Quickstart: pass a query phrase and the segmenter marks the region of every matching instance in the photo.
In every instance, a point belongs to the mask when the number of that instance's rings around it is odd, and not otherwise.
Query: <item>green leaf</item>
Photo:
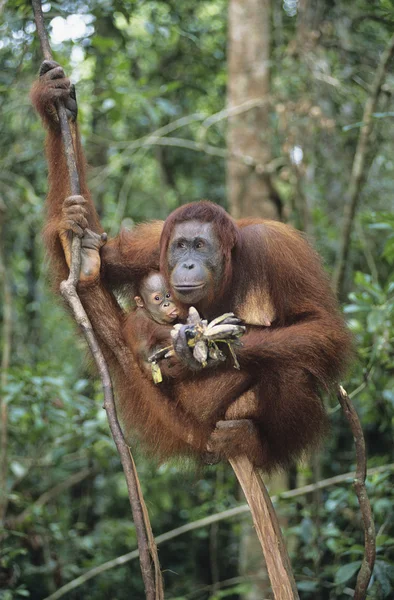
[[[382,230],[391,231],[393,227],[392,226],[391,224],[381,222],[383,223],[374,223],[369,225],[369,229],[376,230]]]
[[[372,333],[376,331],[377,329],[381,328],[384,322],[385,316],[383,312],[381,310],[377,309],[372,309],[367,318],[367,327],[368,331]]]
[[[361,565],[361,559],[347,564],[339,568],[335,575],[334,581],[336,585],[341,585],[345,583],[350,580],[359,569]]]
[[[363,311],[365,312],[370,310],[370,306],[365,305],[349,304],[344,307],[343,311],[347,314],[351,314],[357,312]]]
[[[377,112],[373,113],[372,117],[379,119],[389,117],[394,117],[394,113],[393,111],[389,111],[387,112]]]
[[[22,477],[26,474],[27,470],[27,469],[24,465],[17,461],[11,461],[10,465],[10,469],[14,475],[18,478]]]
[[[391,591],[393,591],[392,583],[394,580],[393,565],[385,561],[381,560],[377,560],[375,564],[374,571],[374,575],[379,583],[383,594],[383,597],[388,598]]]
[[[308,544],[312,541],[314,534],[314,525],[311,519],[309,518],[304,518],[301,523],[300,532],[302,538],[305,543]]]
[[[351,124],[342,127],[343,132],[347,132],[353,129],[362,127],[363,126],[363,122],[362,121]]]
[[[306,581],[301,581],[297,582],[297,587],[299,591],[310,592],[317,590],[318,582],[305,580]]]
[[[394,238],[390,238],[386,243],[385,247],[383,251],[383,257],[386,258],[390,265],[394,263]]]

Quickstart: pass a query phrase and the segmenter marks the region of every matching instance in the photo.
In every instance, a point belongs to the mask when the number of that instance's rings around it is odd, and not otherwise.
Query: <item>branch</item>
[[[284,157],[278,157],[274,159],[267,164],[263,164],[256,160],[251,156],[229,151],[224,148],[184,138],[172,137],[166,137],[152,134],[142,139],[131,143],[123,153],[129,159],[127,152],[133,151],[154,146],[165,146],[182,148],[197,152],[201,152],[227,160],[231,160],[244,165],[256,171],[257,175],[272,175],[288,162]],[[95,186],[102,183],[104,179],[108,176],[113,166],[109,165],[105,167],[97,167],[98,174],[91,177],[91,183]],[[118,154],[117,159],[122,155]]]
[[[255,108],[259,108],[268,104],[270,104],[270,100],[266,98],[263,99],[261,98],[255,98],[249,99],[239,105],[228,107],[206,118],[201,125],[198,134],[199,141],[202,141],[206,136],[208,128],[221,121],[239,115]]]
[[[31,469],[36,468],[40,468],[57,467],[57,461],[43,457],[41,458],[15,456],[11,458],[25,464],[25,470],[21,472],[18,476],[15,476],[9,487],[10,492],[14,491],[24,480],[31,473]],[[83,459],[87,457],[86,453],[78,451],[62,457],[62,464],[66,464],[74,461]]]
[[[134,462],[129,449],[124,439],[117,417],[108,366],[94,333],[92,326],[76,291],[81,265],[81,239],[73,234],[71,253],[71,260],[69,276],[67,280],[62,282],[60,288],[61,293],[73,312],[74,318],[81,328],[93,356],[101,378],[104,396],[104,407],[106,411],[111,432],[119,453],[126,479],[128,491],[140,553],[140,566],[145,589],[146,600],[161,600],[164,596],[157,550],[155,545],[147,512],[143,499]],[[81,193],[79,177],[75,157],[72,132],[67,117],[63,102],[57,101],[57,108],[70,182],[71,195],[77,195]],[[42,51],[45,59],[52,60],[51,51],[45,29],[40,0],[32,0],[37,30],[39,37]],[[154,565],[155,573],[153,573],[151,559]]]
[[[233,107],[222,110],[205,118],[203,113],[195,113],[178,119],[132,142],[127,141],[117,142],[94,135],[93,139],[100,139],[112,144],[116,148],[123,148],[122,152],[117,154],[117,159],[127,158],[129,163],[130,154],[142,148],[146,148],[156,145],[179,147],[198,152],[202,152],[228,160],[233,160],[256,170],[257,175],[271,175],[288,162],[285,158],[279,157],[273,160],[267,165],[261,164],[250,156],[237,153],[231,153],[226,149],[204,143],[205,135],[208,128],[220,121],[242,113],[265,104],[267,100],[253,99]],[[170,133],[189,124],[203,120],[197,135],[198,141],[182,138],[165,137]],[[102,184],[103,180],[111,173],[112,165],[107,165],[94,169],[98,174],[90,178],[91,184],[95,186]],[[162,139],[168,141],[158,141]]]
[[[229,460],[240,484],[250,507],[253,521],[259,541],[261,545],[272,590],[275,600],[299,600],[299,597],[287,550],[275,511],[270,497],[258,471],[246,456],[241,456]]]
[[[362,187],[366,177],[366,158],[370,136],[373,124],[373,114],[375,111],[381,88],[384,82],[390,61],[394,53],[394,34],[390,40],[388,45],[381,57],[372,86],[370,94],[366,102],[360,131],[349,183],[345,199],[342,231],[336,265],[334,271],[332,283],[334,290],[341,293],[343,288],[346,265],[349,253],[352,227],[354,218],[359,200]]]
[[[117,142],[101,136],[93,135],[91,139],[103,140],[108,143],[119,149],[123,148],[123,151],[117,153],[117,159],[122,161],[123,157],[129,158],[130,154],[136,150],[140,149],[151,136],[156,137],[161,137],[166,135],[171,132],[197,121],[201,121],[206,116],[202,113],[193,113],[193,114],[182,117],[162,127],[161,127],[149,134],[131,142],[129,141]],[[98,174],[90,178],[90,183],[94,186],[102,184],[105,178],[110,174],[112,166],[110,164],[97,168]]]
[[[5,217],[6,207],[0,197],[0,280],[2,280],[3,288],[3,350],[1,364],[0,389],[0,429],[1,433],[0,446],[0,523],[4,522],[8,504],[7,479],[7,473],[8,459],[7,455],[8,437],[8,411],[6,401],[4,397],[8,371],[10,362],[12,327],[12,298],[8,275],[5,263],[4,241],[5,227]]]
[[[55,459],[50,457],[50,453],[47,453],[46,455],[34,457],[28,456],[13,455],[12,459],[25,464],[27,469],[29,470],[33,468],[43,468],[54,467],[58,466],[58,461]],[[89,458],[89,455],[87,449],[85,450],[78,450],[70,453],[62,457],[62,464],[64,464]]]
[[[373,255],[369,246],[368,241],[365,236],[362,225],[358,219],[356,219],[355,224],[357,237],[358,237],[362,247],[367,264],[374,282],[379,283],[379,276],[376,264]]]
[[[344,388],[340,385],[337,396],[349,423],[354,438],[356,450],[356,472],[354,482],[354,486],[358,499],[362,516],[364,530],[365,544],[364,556],[360,570],[357,577],[354,600],[365,600],[369,583],[371,578],[375,562],[376,550],[375,529],[372,512],[365,485],[366,475],[366,455],[365,442],[361,425],[356,411],[349,397]]]
[[[36,508],[45,506],[45,505],[70,488],[79,483],[91,475],[97,472],[97,469],[86,468],[72,475],[49,490],[45,492],[36,500],[18,515],[7,520],[6,525],[8,529],[12,529],[21,524],[27,519],[30,514],[34,512]]]
[[[280,167],[287,162],[283,157],[274,159],[267,164],[263,164],[256,160],[251,156],[229,151],[227,149],[200,142],[189,140],[184,138],[166,137],[155,136],[151,135],[145,140],[139,143],[139,147],[144,147],[156,145],[165,146],[170,146],[188,149],[193,151],[206,153],[206,154],[241,163],[255,170],[260,175],[272,175]]]
[[[155,539],[157,545],[164,543],[184,534],[200,528],[207,527],[217,522],[231,518],[242,516],[250,512],[249,504],[244,504],[239,506],[232,508],[181,526],[158,536]],[[69,592],[79,587],[91,579],[110,569],[123,565],[137,558],[138,558],[138,549],[106,562],[91,569],[72,581],[60,588],[53,594],[43,600],[57,600],[65,595]],[[272,502],[277,502],[283,499],[290,499],[309,494],[312,492],[350,481],[356,476],[355,472],[349,472],[295,489],[286,491],[279,495],[272,497]],[[394,470],[394,463],[369,469],[368,474],[370,476],[384,472],[388,470]]]
[[[232,587],[239,584],[246,583],[254,583],[261,582],[262,584],[266,581],[265,574],[261,573],[262,574],[248,575],[238,576],[223,580],[218,580],[217,585],[213,584],[201,586],[185,594],[182,598],[186,599],[196,597],[201,599],[203,592],[210,592],[209,598],[216,598],[219,596],[215,595],[219,591],[226,587]]]
[[[104,141],[112,145],[117,148],[124,148],[125,151],[133,149],[135,144],[139,144],[151,136],[157,137],[161,137],[192,123],[205,119],[205,113],[191,113],[193,114],[181,117],[155,130],[149,134],[143,136],[131,142],[129,141],[120,141],[114,142],[114,140],[93,134],[91,139],[95,140]]]
[[[125,475],[135,528],[140,552],[139,556],[142,576],[144,581],[146,600],[158,600],[163,598],[163,591],[159,563],[156,546],[150,542],[153,538],[150,525],[146,517],[147,513],[140,488],[137,474],[130,450],[125,441],[118,420],[115,406],[109,369],[95,335],[91,324],[81,302],[76,290],[80,268],[75,272],[73,265],[80,263],[80,249],[73,244],[69,278],[61,283],[60,290],[62,295],[71,309],[76,323],[80,326],[93,357],[101,378],[104,397],[104,407],[106,411],[111,433],[117,448]],[[151,557],[155,568],[155,574],[159,573],[159,579],[152,573]]]

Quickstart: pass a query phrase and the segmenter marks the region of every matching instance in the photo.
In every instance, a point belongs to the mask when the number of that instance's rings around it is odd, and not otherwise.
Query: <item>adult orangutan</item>
[[[133,425],[152,452],[162,458],[182,454],[202,456],[207,448],[223,459],[245,453],[255,465],[267,470],[285,466],[320,441],[328,427],[320,393],[338,382],[347,364],[350,352],[350,339],[318,257],[299,233],[283,223],[255,219],[235,221],[220,207],[208,202],[199,202],[181,206],[163,222],[151,222],[122,233],[102,247],[101,228],[85,182],[84,161],[76,127],[75,139],[83,196],[69,197],[68,177],[54,105],[55,99],[62,97],[72,117],[76,117],[76,104],[70,93],[70,83],[57,63],[45,62],[41,68],[41,76],[32,91],[33,101],[48,128],[47,151],[49,166],[48,222],[45,233],[46,244],[58,280],[66,275],[69,256],[69,231],[83,236],[83,266],[79,288],[80,295],[110,364],[118,393],[118,404],[125,431]],[[236,353],[241,369],[235,370],[230,356],[224,363],[210,358],[206,368],[194,359],[187,342],[187,325],[179,327],[174,342],[178,370],[167,373],[164,365],[163,382],[156,386],[143,375],[130,345],[125,342],[124,315],[112,292],[159,268],[169,283],[182,317],[192,304],[208,321],[225,312],[233,312],[245,322],[246,332]],[[218,421],[232,418],[231,427],[216,428]]]

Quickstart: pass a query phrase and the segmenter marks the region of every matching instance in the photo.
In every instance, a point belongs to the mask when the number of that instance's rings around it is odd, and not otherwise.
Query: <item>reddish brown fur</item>
[[[209,319],[231,309],[245,319],[247,328],[242,347],[237,353],[241,366],[241,371],[235,370],[231,359],[217,367],[193,373],[181,367],[175,379],[168,378],[156,387],[141,368],[132,327],[143,335],[151,335],[136,315],[127,320],[111,291],[133,281],[150,270],[159,268],[159,239],[163,223],[155,222],[142,225],[111,240],[102,251],[102,278],[93,285],[79,287],[82,300],[102,345],[117,387],[119,409],[125,429],[134,429],[151,452],[161,458],[179,454],[200,457],[210,439],[223,458],[246,452],[254,464],[268,470],[287,465],[319,442],[328,427],[319,392],[336,384],[343,373],[350,355],[350,341],[318,257],[298,232],[280,223],[252,219],[240,221],[238,225],[220,208],[207,202],[183,206],[166,219],[161,240],[161,263],[163,272],[167,270],[167,246],[175,225],[189,219],[212,222],[223,249],[225,274],[220,292],[206,308],[204,316]],[[59,240],[59,225],[63,200],[69,194],[67,170],[58,129],[52,125],[48,133],[47,152],[49,167],[48,222],[45,239],[56,280],[63,277],[67,271],[62,247]],[[245,392],[252,393],[252,401],[242,405],[243,416],[252,418],[242,429],[230,433],[214,429],[218,420],[225,418],[229,408]],[[82,153],[76,130],[78,159],[81,169],[82,193],[88,201],[89,227],[98,233],[101,229],[86,186]],[[48,97],[37,83],[33,96],[34,103],[48,125],[47,109]],[[275,317],[270,327],[262,327],[263,301],[274,307]],[[163,342],[168,334],[166,327]]]
[[[154,321],[146,309],[141,307],[137,307],[128,314],[125,320],[124,331],[124,335],[127,346],[130,348],[142,371],[151,382],[152,376],[151,365],[147,360],[155,351],[166,347],[171,344],[171,338],[170,333],[173,325],[159,324]],[[163,375],[167,377],[179,377],[186,372],[177,360],[172,358],[161,361],[160,367]]]

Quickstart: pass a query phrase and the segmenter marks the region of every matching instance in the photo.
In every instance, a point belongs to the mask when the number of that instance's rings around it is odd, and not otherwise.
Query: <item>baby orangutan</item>
[[[150,379],[154,378],[155,382],[159,383],[162,379],[156,381],[154,367],[148,359],[155,352],[171,344],[171,334],[172,324],[178,319],[179,311],[174,302],[170,291],[163,276],[157,271],[150,271],[140,282],[138,286],[138,293],[134,298],[137,307],[130,312],[126,319],[124,333],[126,341],[136,357],[143,373]],[[166,361],[166,374],[170,376],[176,375],[171,370],[174,365],[170,361]]]
[[[139,288],[139,295],[134,296],[134,300],[137,306],[137,311],[140,308],[146,311],[154,321],[160,324],[172,324],[178,317],[179,311],[174,302],[169,288],[160,272],[152,271],[141,281]]]

